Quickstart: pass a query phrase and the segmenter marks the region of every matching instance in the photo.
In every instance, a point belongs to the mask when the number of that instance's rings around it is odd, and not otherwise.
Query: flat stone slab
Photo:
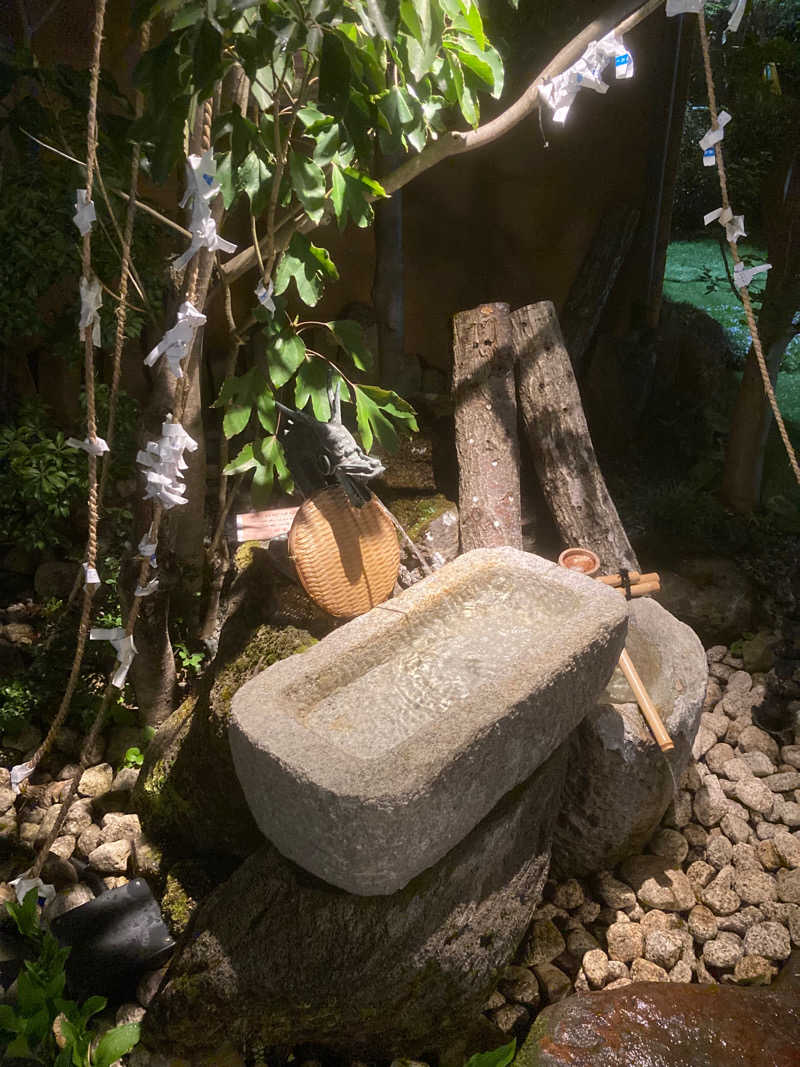
[[[361,895],[393,893],[436,862],[468,834],[504,794],[529,777],[579,724],[608,680],[622,648],[627,626],[627,606],[621,595],[592,580],[514,548],[471,551],[397,597],[339,628],[305,653],[277,663],[244,685],[233,698],[229,737],[235,769],[258,827],[284,855],[331,884]]]

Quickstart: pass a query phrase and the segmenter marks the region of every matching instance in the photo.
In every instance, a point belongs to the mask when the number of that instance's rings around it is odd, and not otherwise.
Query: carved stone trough
[[[530,777],[582,721],[612,673],[626,637],[627,603],[615,591],[525,552],[503,548],[471,551],[391,601],[346,624],[305,653],[277,663],[242,687],[234,697],[229,737],[236,772],[258,826],[284,855],[331,884],[360,895],[393,893],[436,862],[467,835],[507,792]]]

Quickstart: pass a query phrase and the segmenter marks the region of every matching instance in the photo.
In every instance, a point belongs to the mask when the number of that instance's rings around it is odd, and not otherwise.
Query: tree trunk
[[[770,225],[768,247],[769,261],[773,265],[768,274],[763,303],[758,319],[758,330],[770,378],[774,385],[787,345],[795,334],[793,320],[800,306],[800,187],[799,158],[795,158],[781,174],[783,181],[774,181],[771,202],[766,208]],[[733,411],[726,455],[722,492],[726,502],[737,512],[748,513],[759,504],[761,493],[766,445],[773,419],[754,351],[751,346]]]
[[[403,195],[399,189],[387,200],[378,200],[374,206],[375,270],[372,291],[372,299],[378,334],[378,361],[381,385],[395,389],[403,396],[406,392],[404,385],[405,357],[404,318]],[[396,156],[381,160],[381,171],[392,168],[400,161]]]
[[[454,316],[454,355],[453,388],[455,404],[455,436],[459,473],[459,507],[462,550],[507,545],[522,548],[518,435],[509,305],[494,302]]]
[[[519,399],[536,470],[549,506],[565,546],[582,546],[596,552],[605,571],[614,572],[621,567],[640,570],[637,558],[629,542],[598,465],[585,418],[575,377],[552,303],[545,301],[516,310],[510,318],[515,355],[519,363]]]
[[[628,204],[619,204],[602,217],[589,250],[572,285],[562,315],[564,339],[576,375],[580,378],[584,359],[635,233],[640,214],[638,209]]]

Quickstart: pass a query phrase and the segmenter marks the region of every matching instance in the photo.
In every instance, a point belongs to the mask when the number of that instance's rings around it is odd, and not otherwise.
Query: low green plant
[[[91,1018],[106,1007],[106,997],[92,996],[81,1005],[63,997],[66,982],[65,965],[70,949],[60,945],[50,932],[42,928],[38,917],[37,892],[34,887],[26,895],[22,904],[11,902],[6,904],[6,909],[34,951],[33,958],[26,960],[17,980],[17,1005],[0,1004],[0,1033],[4,1036],[6,1057],[25,1059],[51,1067],[109,1067],[138,1044],[140,1033],[139,1024],[128,1024],[110,1029],[93,1045],[99,1034],[92,1029]]]
[[[123,760],[122,767],[139,768],[143,765],[144,755],[140,748],[136,746],[132,746],[126,750]]]
[[[31,716],[36,706],[36,698],[27,683],[18,677],[0,683],[0,733],[17,733],[30,722]]]
[[[516,1051],[516,1039],[513,1039],[510,1043],[493,1050],[473,1055],[467,1062],[465,1067],[506,1067],[513,1062]]]
[[[185,643],[181,642],[176,642],[173,647],[181,669],[185,674],[199,674],[206,654],[202,651],[190,652]]]
[[[68,446],[64,434],[47,424],[45,407],[37,400],[28,400],[20,406],[15,419],[0,428],[0,526],[3,542],[26,548],[40,549],[71,545],[75,533],[69,521],[72,508],[86,496],[86,457],[84,453]]]

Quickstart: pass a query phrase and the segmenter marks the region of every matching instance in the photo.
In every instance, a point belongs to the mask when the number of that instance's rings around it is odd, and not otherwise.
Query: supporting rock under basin
[[[677,788],[677,782],[688,763],[700,719],[708,679],[705,652],[695,633],[651,599],[632,601],[626,647],[664,721],[675,747],[668,755],[661,752],[649,730],[621,672],[617,669],[595,708],[584,718],[572,740],[571,769],[554,837],[553,864],[559,876],[582,875],[614,866],[619,860],[640,850],[653,834]]]
[[[616,592],[530,554],[503,548],[470,552],[390,602],[345,625],[302,656],[279,663],[244,685],[234,698],[229,736],[237,774],[259,828],[286,856],[328,882],[358,894],[395,893],[463,839],[507,791],[530,776],[578,725],[612,672],[626,634],[627,606]]]

